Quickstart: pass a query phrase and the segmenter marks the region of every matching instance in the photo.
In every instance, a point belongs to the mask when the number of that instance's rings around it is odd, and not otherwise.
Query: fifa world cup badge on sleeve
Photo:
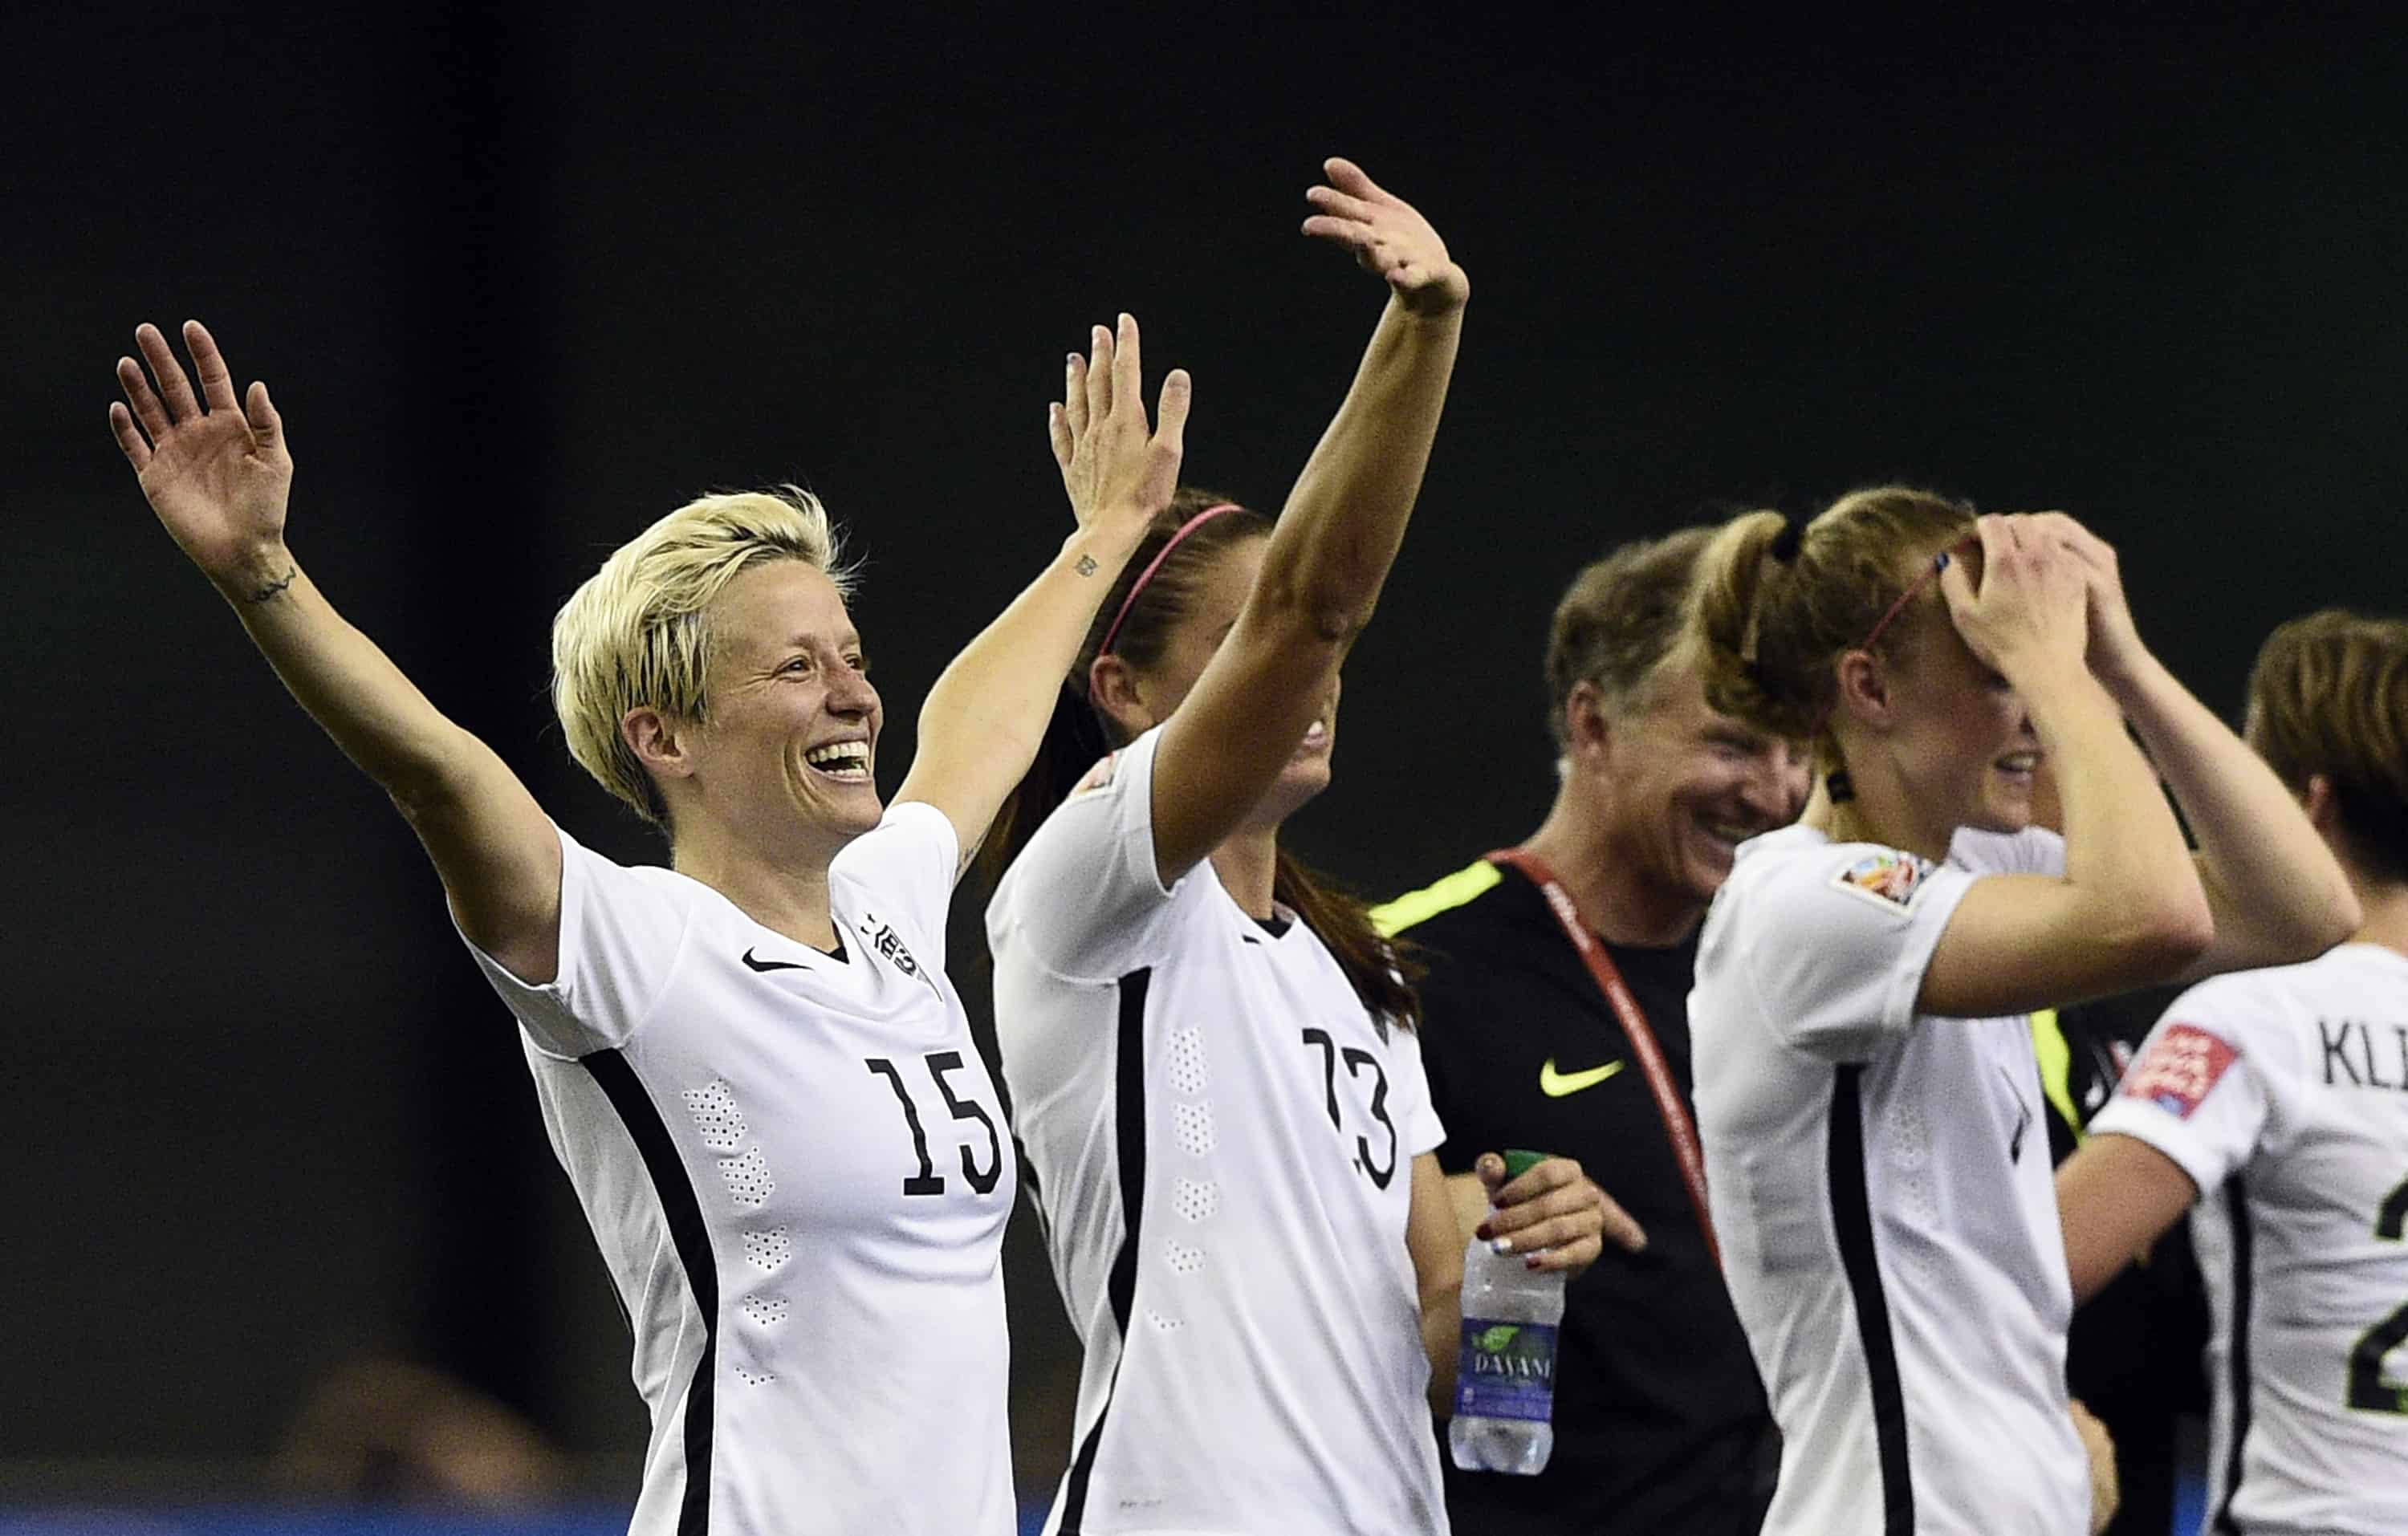
[[[2186,1120],[2197,1109],[2238,1055],[2233,1047],[2214,1033],[2188,1024],[2172,1023],[2160,1033],[2127,1077],[2123,1094],[2153,1102],[2170,1113]]]
[[[1932,867],[1929,862],[1911,854],[1885,850],[1866,855],[1838,873],[1833,883],[1870,899],[1902,909],[1909,908]]]

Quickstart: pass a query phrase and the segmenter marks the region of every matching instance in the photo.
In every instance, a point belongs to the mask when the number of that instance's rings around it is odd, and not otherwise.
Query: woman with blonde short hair
[[[1101,599],[1175,484],[1189,393],[1184,374],[1168,376],[1154,431],[1140,397],[1139,334],[1127,316],[1070,362],[1052,436],[1078,525],[1045,569],[943,672],[922,707],[918,754],[890,807],[872,777],[883,711],[844,602],[852,581],[825,511],[801,492],[710,495],[670,513],[613,554],[562,609],[554,628],[555,706],[576,760],[668,837],[670,867],[620,867],[560,830],[493,751],[441,714],[308,580],[284,540],[292,457],[264,384],[240,398],[208,331],[185,325],[201,394],[155,327],[136,331],[145,363],[121,358],[112,428],[159,520],[227,600],[296,699],[393,798],[436,866],[463,940],[518,1021],[550,1137],[592,1225],[634,1332],[633,1373],[653,1425],[632,1529],[643,1535],[886,1531],[1003,1536],[1013,1529],[999,1243],[1017,1184],[1011,1139],[944,966],[945,915],[957,874],[1038,746],[1059,682]]]
[[[2213,1412],[2209,1469],[2214,1528],[2280,1536],[2386,1536],[2408,1529],[2408,623],[2327,610],[2280,625],[2261,648],[2250,684],[2245,737],[2294,795],[2349,877],[2364,915],[2351,940],[2307,963],[2216,977],[2186,991],[2169,1007],[2057,1180],[2072,1293],[2086,1300],[2188,1212],[2210,1299]]]
[[[1929,493],[1891,486],[1850,495],[1801,528],[1769,511],[1731,522],[1701,558],[1695,631],[1710,703],[1763,729],[1814,741],[1819,777],[1799,825],[1744,843],[1703,927],[1690,1009],[1710,1204],[1730,1288],[1785,1443],[1767,1532],[1843,1536],[1942,1531],[2081,1536],[2094,1514],[2086,1463],[2062,1376],[2069,1293],[2028,1011],[2191,974],[2307,957],[2347,936],[2358,915],[2344,875],[2277,779],[2150,654],[2128,614],[2113,550],[2067,516],[1987,516]],[[2044,757],[2062,789],[2063,838],[2031,825],[2032,777]],[[2200,846],[2194,860],[2157,775],[2179,796]]]

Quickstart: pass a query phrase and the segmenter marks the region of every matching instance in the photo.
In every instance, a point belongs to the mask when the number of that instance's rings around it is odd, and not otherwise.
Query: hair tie
[[[1783,529],[1770,544],[1769,553],[1774,560],[1785,566],[1794,562],[1800,551],[1803,530],[1800,525],[1784,518]]]
[[[1179,527],[1137,578],[1105,634],[1097,653],[1098,656],[1111,653],[1115,639],[1138,596],[1170,554],[1186,537],[1209,520],[1225,513],[1240,510],[1237,503],[1224,502],[1208,507],[1189,519]]]

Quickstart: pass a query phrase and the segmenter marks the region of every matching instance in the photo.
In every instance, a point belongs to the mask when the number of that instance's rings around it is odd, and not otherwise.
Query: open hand
[[[198,322],[187,322],[182,332],[202,388],[199,399],[164,335],[149,323],[136,328],[136,342],[150,374],[133,357],[121,357],[115,369],[129,404],[111,404],[111,429],[158,518],[187,554],[222,590],[248,593],[282,579],[290,567],[282,540],[293,467],[280,418],[262,381],[251,383],[247,399],[238,401],[225,363],[209,333]]]
[[[1155,424],[1150,428],[1143,405],[1139,326],[1125,312],[1118,318],[1118,336],[1099,324],[1092,330],[1090,357],[1068,356],[1064,398],[1048,409],[1052,448],[1080,528],[1102,524],[1138,536],[1169,502],[1177,485],[1193,386],[1186,371],[1174,368],[1163,380]]]
[[[1498,1251],[1526,1255],[1529,1269],[1579,1273],[1597,1260],[1608,1235],[1623,1250],[1635,1253],[1645,1247],[1646,1238],[1639,1225],[1584,1173],[1576,1159],[1549,1157],[1507,1183],[1503,1157],[1490,1152],[1480,1156],[1474,1168],[1495,1208],[1474,1232],[1479,1239],[1506,1245]]]
[[[1317,212],[1303,221],[1302,233],[1350,248],[1363,266],[1383,278],[1407,308],[1429,315],[1448,315],[1464,308],[1470,291],[1467,274],[1450,259],[1444,243],[1429,222],[1411,205],[1384,191],[1353,162],[1333,156],[1323,164],[1327,183],[1312,187],[1305,196]]]

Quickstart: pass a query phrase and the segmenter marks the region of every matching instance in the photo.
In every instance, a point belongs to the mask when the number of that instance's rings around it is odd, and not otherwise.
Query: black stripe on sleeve
[[[1082,1441],[1065,1484],[1060,1536],[1079,1536],[1100,1439],[1130,1341],[1145,1178],[1144,1014],[1151,970],[1141,969],[1120,979],[1115,1090],[1115,1144],[1124,1234],[1108,1275],[1107,1299],[1121,1339],[1121,1353],[1114,1365],[1112,1380],[1096,1419]]]
[[[607,1049],[578,1058],[618,1113],[646,1167],[704,1328],[703,1344],[687,1394],[683,1434],[686,1479],[676,1536],[707,1536],[710,1525],[718,1295],[714,1256],[697,1197],[669,1132],[640,1080],[618,1050]]]
[[[2251,1417],[2250,1326],[2253,1283],[2253,1236],[2246,1188],[2243,1175],[2235,1172],[2223,1186],[2229,1215],[2231,1260],[2232,1319],[2228,1367],[2230,1401],[2229,1441],[2223,1478],[2223,1496],[2210,1529],[2219,1536],[2241,1536],[2242,1529],[2231,1512],[2243,1474],[2243,1452]]]
[[[1884,1536],[1913,1536],[1916,1530],[1903,1393],[1878,1264],[1870,1203],[1859,1092],[1860,1064],[1838,1067],[1830,1109],[1828,1162],[1828,1191],[1838,1245],[1856,1314],[1858,1337],[1868,1375],[1883,1490]]]

